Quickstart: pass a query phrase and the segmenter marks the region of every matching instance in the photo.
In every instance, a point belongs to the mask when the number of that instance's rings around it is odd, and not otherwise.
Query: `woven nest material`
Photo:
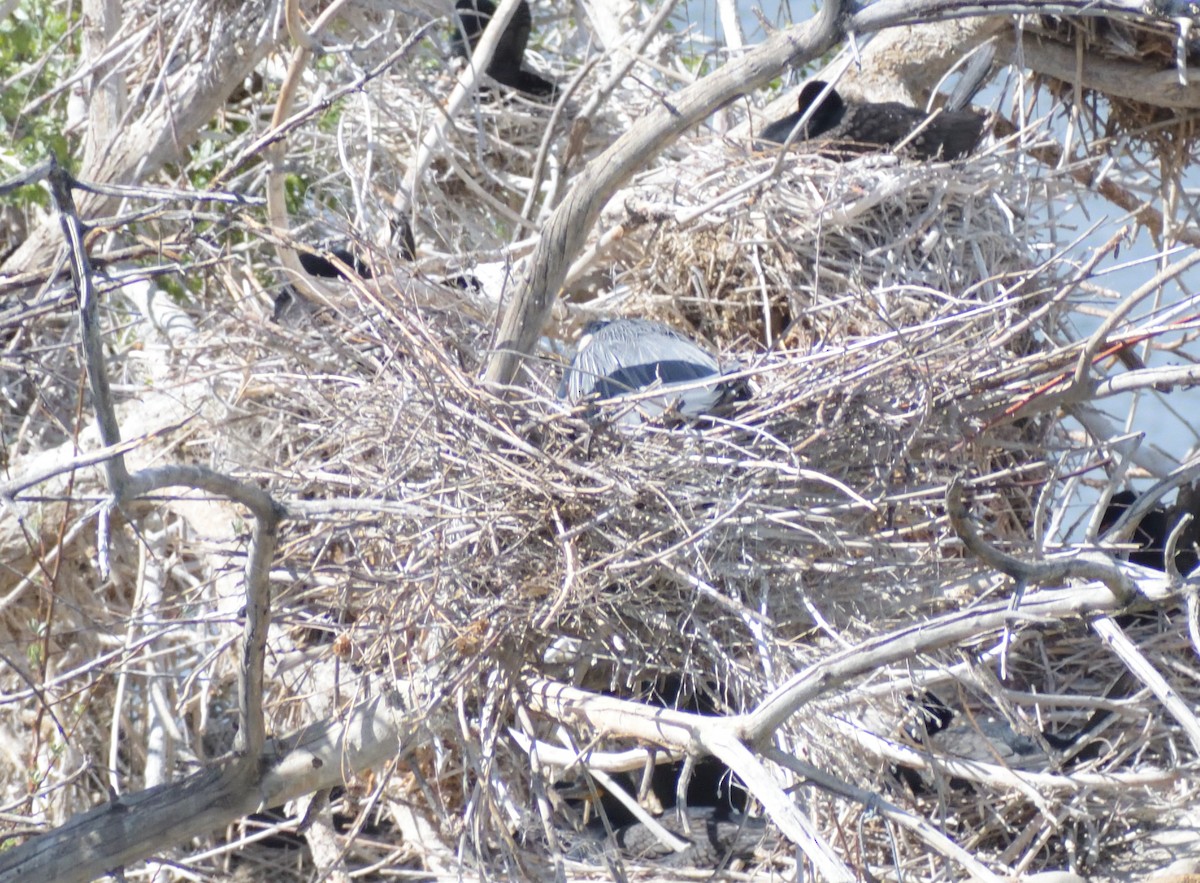
[[[970,162],[932,168],[880,155],[846,165],[801,151],[790,152],[776,174],[777,151],[745,155],[745,145],[719,143],[698,147],[683,164],[648,174],[611,203],[605,221],[638,230],[635,245],[624,239],[628,272],[613,274],[630,291],[629,304],[659,301],[715,340],[769,343],[784,335],[786,345],[807,351],[825,341],[867,337],[902,326],[919,327],[972,302],[997,313],[996,321],[1011,321],[1014,311],[1029,311],[1039,295],[1029,275],[1037,260],[1028,243],[1036,239],[1023,209],[1030,197],[1030,183],[1001,169],[1004,159],[978,157]]]
[[[200,460],[266,487],[289,508],[273,570],[268,715],[273,732],[332,717],[363,697],[396,690],[420,723],[398,764],[349,783],[333,817],[349,860],[370,880],[401,872],[500,879],[612,879],[608,865],[561,861],[596,810],[577,794],[593,757],[653,747],[679,779],[682,753],[541,705],[531,684],[553,683],[618,702],[611,712],[651,720],[666,707],[726,717],[750,712],[790,681],[812,674],[813,697],[754,749],[773,753],[769,770],[823,838],[863,877],[933,881],[963,875],[963,850],[999,874],[1073,867],[1094,871],[1195,801],[1195,757],[1182,728],[1079,614],[1096,608],[1039,605],[1039,586],[1019,586],[969,548],[947,510],[951,484],[966,487],[973,526],[992,549],[1032,562],[1066,544],[1094,549],[1076,498],[1079,474],[1106,488],[1114,446],[1086,435],[1041,400],[1066,386],[1082,350],[1067,321],[1080,268],[1060,258],[1054,212],[1070,194],[1069,171],[1037,171],[1007,142],[951,165],[872,155],[843,165],[797,150],[784,157],[709,138],[691,137],[611,201],[597,227],[592,262],[573,283],[557,335],[599,314],[659,318],[705,342],[755,387],[751,401],[698,424],[669,418],[628,429],[553,399],[563,359],[545,351],[529,364],[529,389],[502,399],[477,381],[492,344],[492,302],[439,281],[430,270],[468,266],[524,234],[519,217],[547,123],[546,109],[488,99],[464,116],[413,208],[422,260],[405,267],[376,250],[376,279],[337,285],[338,302],[281,327],[268,321],[275,269],[266,242],[247,241],[228,251],[181,223],[173,244],[207,266],[187,294],[198,320],[184,342],[163,343],[115,289],[104,292],[126,435],[171,438],[145,456]],[[2,744],[8,803],[24,800],[31,757],[43,780],[38,820],[60,821],[105,792],[80,771],[96,756],[129,788],[145,776],[148,709],[155,701],[182,710],[183,769],[228,750],[234,734],[243,513],[188,497],[129,507],[101,553],[94,528],[63,500],[103,490],[92,483],[49,488],[35,519],[0,524],[3,548],[24,548],[0,582],[0,643],[23,667],[0,668]],[[336,139],[317,127],[292,133],[291,159],[316,167],[314,200],[346,209],[365,176],[369,215],[405,175],[399,165],[365,171],[366,145],[411,156],[432,106],[432,78],[415,69],[388,80],[373,143],[352,119]],[[918,722],[927,693],[954,707],[957,727],[982,731],[1000,722],[1032,742],[1084,728],[1098,711],[1111,713],[1079,758],[1051,748],[1035,771],[1000,753],[949,754]],[[21,450],[59,442],[78,397],[65,347],[73,322],[67,300],[29,326],[48,354],[37,394],[60,421],[28,419]],[[1131,642],[1184,704],[1200,702],[1182,610],[1173,602],[1120,621]],[[275,847],[221,836],[192,869],[303,880],[315,871],[305,855],[281,863]],[[739,868],[752,879],[795,879],[796,852],[773,825]],[[574,162],[582,163],[639,108],[640,92],[595,124]],[[152,646],[155,662],[180,673],[165,698],[129,672]],[[188,405],[173,422],[143,427],[132,416],[172,398]],[[175,594],[140,597],[140,574],[161,565]],[[691,872],[626,858],[638,879],[677,880]],[[62,557],[51,595],[28,589],[49,559]],[[1122,333],[1164,334],[1152,318],[1138,317]],[[636,757],[617,782],[635,791],[643,773]],[[930,628],[959,631],[935,647],[920,642]],[[232,227],[249,238],[262,229],[243,219]]]
[[[683,186],[668,205],[652,184],[638,184],[616,205],[645,223],[622,238],[616,268],[620,311],[671,319],[716,340],[736,340],[759,393],[730,418],[701,426],[649,425],[633,433],[584,421],[543,397],[502,404],[475,386],[484,331],[446,322],[438,314],[362,304],[375,348],[392,356],[370,377],[317,376],[288,390],[289,407],[306,416],[292,431],[273,480],[308,498],[360,490],[381,504],[359,524],[290,531],[284,566],[306,575],[279,595],[285,621],[306,622],[315,606],[337,612],[327,629],[345,639],[362,669],[407,673],[431,665],[453,684],[472,724],[437,714],[431,769],[462,769],[472,752],[497,753],[488,781],[440,779],[440,793],[484,790],[503,803],[493,810],[469,809],[447,796],[446,813],[473,812],[474,846],[490,862],[513,856],[510,836],[535,855],[548,849],[533,813],[533,781],[526,757],[504,732],[516,712],[511,698],[525,678],[545,676],[615,695],[686,704],[699,696],[719,712],[749,709],[783,679],[848,641],[866,640],[986,598],[1003,586],[964,551],[945,518],[945,488],[954,475],[969,475],[988,538],[1016,552],[1029,552],[1031,520],[1055,470],[1044,454],[1071,444],[1053,419],[1005,420],[1015,382],[1040,377],[1055,358],[1033,335],[1013,333],[1021,317],[1054,300],[1024,237],[1013,236],[1011,208],[1026,199],[1022,180],[1000,178],[991,157],[932,168],[878,158],[840,167],[806,156],[788,163],[783,176],[693,217],[679,218],[768,167],[769,158],[748,157],[719,174],[688,165],[703,183]],[[813,762],[866,790],[897,794],[887,755],[863,745],[846,719],[890,713],[892,735],[911,715],[903,697],[920,683],[958,683],[981,715],[1012,692],[1103,694],[1115,677],[1089,654],[1086,630],[1071,625],[1019,634],[1009,649],[1010,681],[995,699],[974,680],[977,666],[960,661],[992,653],[998,634],[980,634],[949,655],[921,660],[919,678],[906,666],[836,690],[779,737]],[[1038,801],[1008,794],[1000,826],[977,794],[930,786],[984,854],[1001,852],[1007,826],[1031,822]],[[762,350],[763,320],[755,289],[766,289],[771,312],[788,315],[781,348]],[[867,825],[863,850],[885,850],[887,831]],[[283,360],[278,377],[260,367],[259,378],[282,386],[293,369]],[[1029,861],[1053,862],[1056,849],[1040,842]],[[672,283],[706,296],[671,298]],[[550,359],[544,387],[554,388],[558,368]],[[662,683],[682,684],[664,701]],[[632,747],[620,739],[596,749]],[[570,830],[571,812],[555,821]]]
[[[1200,62],[1200,47],[1192,36],[1180,36],[1180,19],[1169,17],[1163,3],[1162,19],[1081,18],[1042,16],[1031,23],[1029,30],[1050,42],[1087,55],[1126,65],[1126,76],[1139,69],[1148,73],[1174,71],[1182,64],[1185,69]],[[1135,97],[1110,95],[1094,89],[1076,90],[1073,84],[1045,76],[1043,82],[1064,108],[1075,109],[1090,139],[1127,138],[1132,145],[1143,147],[1158,161],[1167,165],[1171,176],[1182,175],[1187,164],[1183,158],[1194,154],[1197,144],[1196,115],[1183,109],[1168,107]]]

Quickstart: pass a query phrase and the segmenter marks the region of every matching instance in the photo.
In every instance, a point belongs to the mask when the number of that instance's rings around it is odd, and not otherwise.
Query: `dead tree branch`
[[[813,20],[772,36],[756,49],[705,78],[663,100],[656,110],[637,123],[583,171],[578,182],[548,221],[501,322],[494,349],[484,377],[490,383],[505,385],[513,381],[523,358],[531,352],[569,268],[608,199],[652,156],[715,110],[747,91],[762,87],[788,63],[803,64],[832,47],[843,34],[839,26],[845,0],[829,0]]]
[[[849,34],[873,33],[888,28],[938,20],[1000,14],[1047,14],[1146,17],[1141,4],[1128,0],[1101,2],[1020,3],[980,2],[966,4],[945,0],[930,0],[918,3],[894,0],[874,4],[848,15],[845,0],[828,0],[812,20],[772,36],[754,50],[672,96],[634,126],[585,169],[567,197],[549,219],[502,318],[484,378],[489,383],[506,385],[515,381],[521,361],[531,353],[569,268],[608,199],[644,164],[687,129],[742,94],[762,87],[785,66],[806,64]]]
[[[84,813],[57,829],[0,855],[0,883],[84,883],[163,850],[167,846],[213,830],[263,808],[280,805],[292,799],[342,784],[356,772],[378,765],[399,752],[406,727],[396,698],[380,698],[358,705],[342,719],[322,723],[267,742],[259,753],[232,757],[184,780],[125,796]]]

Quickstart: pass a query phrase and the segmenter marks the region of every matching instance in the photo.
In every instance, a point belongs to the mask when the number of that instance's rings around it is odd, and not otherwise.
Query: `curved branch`
[[[589,232],[610,196],[651,158],[687,129],[699,123],[710,113],[748,91],[765,86],[786,64],[804,64],[828,49],[842,36],[840,21],[846,0],[826,0],[817,16],[805,24],[775,34],[751,52],[683,90],[663,97],[660,104],[585,168],[575,186],[548,221],[505,312],[485,375],[486,382],[502,386],[512,383],[523,358],[533,350],[572,260],[581,250]]]
[[[1103,542],[1122,542],[1130,539],[1134,530],[1144,516],[1150,512],[1164,496],[1176,489],[1192,483],[1200,477],[1200,456],[1193,456],[1170,472],[1139,496],[1135,503],[1122,512],[1120,516],[1099,539]],[[1173,560],[1172,556],[1165,560]]]
[[[993,547],[981,538],[971,522],[969,510],[964,500],[962,480],[957,478],[951,482],[947,491],[947,512],[951,525],[969,552],[993,569],[1005,573],[1021,585],[1060,583],[1069,578],[1096,580],[1106,585],[1120,604],[1127,604],[1137,595],[1136,590],[1129,578],[1111,556],[1097,552],[1072,552],[1063,557],[1031,562],[1007,554]]]
[[[286,512],[270,495],[258,488],[199,466],[174,466],[146,469],[131,475],[125,463],[116,411],[108,378],[94,282],[83,238],[83,225],[71,194],[76,182],[67,171],[52,160],[47,173],[68,252],[73,280],[80,299],[81,348],[93,399],[92,407],[103,444],[115,452],[103,464],[114,507],[164,487],[183,486],[198,489],[242,503],[253,513],[255,523],[245,573],[245,623],[239,679],[239,749],[254,757],[262,750],[266,731],[262,705],[263,673],[266,641],[270,618],[269,566],[275,550],[279,525]],[[106,524],[102,515],[102,536]]]
[[[267,743],[260,753],[232,758],[180,781],[124,796],[79,815],[59,828],[0,854],[0,883],[30,883],[34,881],[81,883],[103,877],[117,868],[147,858],[169,845],[205,834],[262,808],[276,806],[303,795],[344,784],[355,772],[374,767],[395,756],[409,732],[395,702],[382,697],[365,703],[350,711],[346,718],[310,726]]]
[[[271,615],[270,604],[269,571],[277,543],[279,526],[286,511],[265,491],[204,467],[179,465],[145,469],[129,477],[114,490],[118,503],[136,498],[162,488],[181,486],[200,490],[241,503],[251,511],[255,522],[248,551],[244,581],[246,596],[242,657],[238,670],[239,719],[238,748],[252,756],[261,752],[266,731],[262,699],[266,644]]]
[[[1117,610],[1125,605],[1107,586],[1093,584],[1069,589],[1040,591],[1025,597],[1018,611],[1013,611],[1008,599],[967,611],[958,611],[872,638],[837,653],[798,673],[769,696],[754,711],[736,720],[743,740],[756,744],[765,743],[779,726],[806,704],[852,678],[907,659],[917,654],[960,643],[991,631],[1000,631],[1015,619],[1035,621],[1042,620],[1056,621],[1063,618]],[[1154,601],[1169,597],[1168,584],[1163,580],[1157,583],[1138,585],[1141,592]]]

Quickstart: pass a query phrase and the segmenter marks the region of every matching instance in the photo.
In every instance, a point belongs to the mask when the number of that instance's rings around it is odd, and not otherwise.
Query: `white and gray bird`
[[[657,417],[673,407],[687,418],[710,414],[721,405],[748,397],[749,389],[745,380],[725,378],[715,357],[684,335],[662,323],[639,318],[591,321],[584,329],[575,354],[560,383],[558,396],[576,404],[588,399],[628,401],[616,418],[617,423],[632,425]],[[658,393],[651,396],[636,395],[652,390]]]

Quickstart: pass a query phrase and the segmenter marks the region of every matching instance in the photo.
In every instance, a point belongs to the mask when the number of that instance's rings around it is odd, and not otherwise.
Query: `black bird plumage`
[[[949,755],[988,762],[1004,761],[1014,768],[1021,769],[1044,765],[1047,760],[1045,746],[1057,752],[1065,752],[1079,742],[1112,714],[1106,711],[1096,715],[1072,735],[1063,735],[1041,729],[1036,736],[1019,733],[1006,721],[994,719],[988,720],[975,719],[957,726],[951,726],[957,713],[937,695],[928,691],[923,694],[918,710],[922,720],[909,734],[916,742],[933,745]]]
[[[299,252],[299,258],[301,266],[308,274],[323,278],[347,278],[345,273],[324,255],[305,252]],[[372,279],[373,275],[369,267],[361,256],[353,252],[348,248],[339,246],[327,248],[328,254],[338,259],[347,265],[359,276],[364,279]]]
[[[801,91],[796,112],[765,127],[758,136],[762,141],[782,144],[809,108],[819,101],[799,135],[798,139],[821,142],[820,153],[835,159],[845,159],[858,154],[905,145],[904,149],[923,159],[935,158],[954,159],[965,155],[975,148],[981,139],[986,117],[963,109],[983,84],[990,71],[995,52],[994,46],[989,43],[981,46],[969,58],[959,81],[948,97],[942,110],[932,114],[898,102],[853,102],[845,100],[832,88],[821,98],[828,85],[820,80],[807,83]]]
[[[374,275],[370,267],[361,254],[346,245],[335,245],[324,243],[318,247],[328,254],[335,257],[351,268],[362,279],[373,279]],[[308,274],[323,278],[336,278],[347,279],[346,275],[324,254],[299,251],[299,260],[302,267]],[[414,261],[416,254],[415,239],[410,225],[406,219],[392,220],[392,240],[399,258],[406,261]]]
[[[568,857],[595,864],[614,854],[631,861],[651,861],[664,867],[717,869],[734,859],[750,857],[765,834],[766,820],[746,815],[747,793],[728,766],[713,756],[694,761],[683,798],[686,807],[679,805],[680,778],[686,765],[684,761],[656,765],[649,779],[648,792],[664,812],[656,820],[668,830],[691,844],[680,853],[669,848],[616,797],[601,789],[596,807],[600,814],[575,838],[569,848]],[[704,715],[719,715],[716,683],[698,683],[690,675],[666,674],[640,685],[639,696],[647,705],[682,710]],[[641,772],[615,775],[618,784],[632,794],[645,784]],[[679,816],[686,816],[686,830]]]
[[[558,92],[556,84],[524,68],[524,57],[531,33],[532,17],[527,1],[521,0],[512,18],[502,34],[486,73],[496,82],[535,97],[550,98]],[[469,58],[483,31],[496,11],[496,5],[490,0],[456,0],[456,21],[451,37],[451,49],[457,56]]]
[[[325,253],[311,253],[297,250],[299,261],[303,270],[311,276],[329,279],[348,279],[347,275],[326,256],[336,257],[362,279],[373,279],[374,274],[370,266],[361,254],[346,245],[331,245],[326,243],[319,246]],[[292,285],[284,285],[275,297],[272,322],[287,324],[289,316],[304,314],[306,301]],[[406,219],[401,218],[392,222],[393,243],[401,260],[412,261],[416,256],[416,245],[411,226]]]
[[[982,137],[986,116],[970,111],[944,109],[933,114],[898,102],[862,103],[848,101],[831,88],[799,133],[797,138],[820,143],[820,153],[836,159],[894,147],[906,141],[920,126],[920,131],[905,144],[905,149],[921,159],[939,158],[950,159],[960,158],[974,149]],[[820,81],[810,81],[801,91],[796,112],[763,128],[758,136],[762,141],[782,144],[809,107],[817,102],[827,85]]]
[[[1185,514],[1196,514],[1200,509],[1200,488],[1186,487],[1180,490],[1179,497],[1174,506],[1156,505],[1141,517],[1129,537],[1129,542],[1136,546],[1127,556],[1130,562],[1166,573],[1166,549],[1171,533]],[[1176,543],[1174,564],[1179,573],[1185,576],[1195,568],[1200,560],[1197,543],[1200,538],[1200,523],[1195,518],[1182,532]],[[1099,533],[1102,537],[1138,499],[1138,494],[1130,489],[1114,493],[1100,521]]]

